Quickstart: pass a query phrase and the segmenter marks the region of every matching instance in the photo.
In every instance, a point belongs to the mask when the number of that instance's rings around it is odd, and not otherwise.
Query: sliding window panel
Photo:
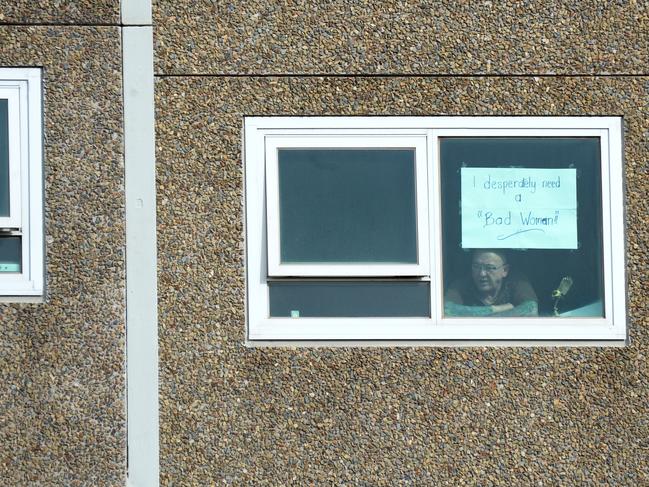
[[[605,317],[601,145],[599,137],[444,137],[439,140],[442,202],[443,267],[446,316],[485,317],[529,316],[564,317]]]

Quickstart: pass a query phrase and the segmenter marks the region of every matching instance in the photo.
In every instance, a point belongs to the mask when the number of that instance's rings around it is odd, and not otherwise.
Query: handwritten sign
[[[462,248],[543,248],[577,249],[577,225],[576,169],[479,168],[461,168]]]

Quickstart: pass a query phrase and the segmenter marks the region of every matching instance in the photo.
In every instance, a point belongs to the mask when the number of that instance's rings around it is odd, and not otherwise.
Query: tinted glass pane
[[[430,286],[428,282],[342,282],[303,282],[269,282],[270,317],[426,317],[430,316]]]
[[[8,133],[8,101],[5,99],[0,99],[0,216],[4,217],[9,216],[10,209],[9,204],[9,156]]]
[[[417,263],[416,235],[415,150],[367,149],[281,149],[279,153],[279,180],[281,259],[284,263],[313,262],[346,262]]]
[[[10,237],[6,236],[4,237],[0,237],[0,272],[21,272],[21,237]]]
[[[602,216],[600,143],[598,138],[443,138],[440,142],[442,189],[443,265],[447,315],[484,316],[489,312],[488,304],[517,306],[503,315],[522,316],[526,310],[518,306],[524,302],[536,301],[540,316],[603,316]],[[475,252],[476,248],[491,249],[493,252]],[[564,293],[557,299],[555,292],[558,288]],[[452,303],[468,307],[453,308]]]

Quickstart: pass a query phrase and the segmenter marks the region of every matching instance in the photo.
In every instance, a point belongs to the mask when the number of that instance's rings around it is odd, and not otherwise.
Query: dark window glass
[[[426,282],[396,282],[392,281],[368,282],[310,281],[290,282],[277,281],[269,283],[270,317],[430,317],[430,284]]]
[[[21,241],[21,237],[7,236],[0,236],[0,272],[4,273],[7,272],[21,272],[21,254],[22,250]]]
[[[285,263],[417,263],[415,152],[409,149],[280,149],[278,154],[279,180],[281,261]]]
[[[603,316],[603,284],[601,174],[600,138],[522,138],[448,137],[440,140],[442,204],[443,268],[446,313],[461,316],[486,316],[487,305],[514,304],[535,298],[540,316]],[[467,307],[450,309],[447,305],[455,301]],[[521,309],[505,312],[514,316],[525,315]],[[476,248],[494,250],[477,257]],[[557,288],[563,293],[557,300]]]
[[[8,101],[5,99],[0,99],[0,216],[5,217],[9,216],[10,212],[9,161],[8,125]]]

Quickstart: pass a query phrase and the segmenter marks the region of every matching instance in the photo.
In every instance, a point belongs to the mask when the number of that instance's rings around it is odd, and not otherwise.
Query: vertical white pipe
[[[158,359],[156,218],[153,44],[152,25],[140,25],[122,27],[123,59],[124,132],[126,219],[126,313],[128,472],[127,485],[135,487],[158,487],[159,481]],[[150,3],[148,17],[142,14],[142,2],[124,0],[122,4],[122,18],[151,24]],[[133,6],[132,12],[127,6]]]

